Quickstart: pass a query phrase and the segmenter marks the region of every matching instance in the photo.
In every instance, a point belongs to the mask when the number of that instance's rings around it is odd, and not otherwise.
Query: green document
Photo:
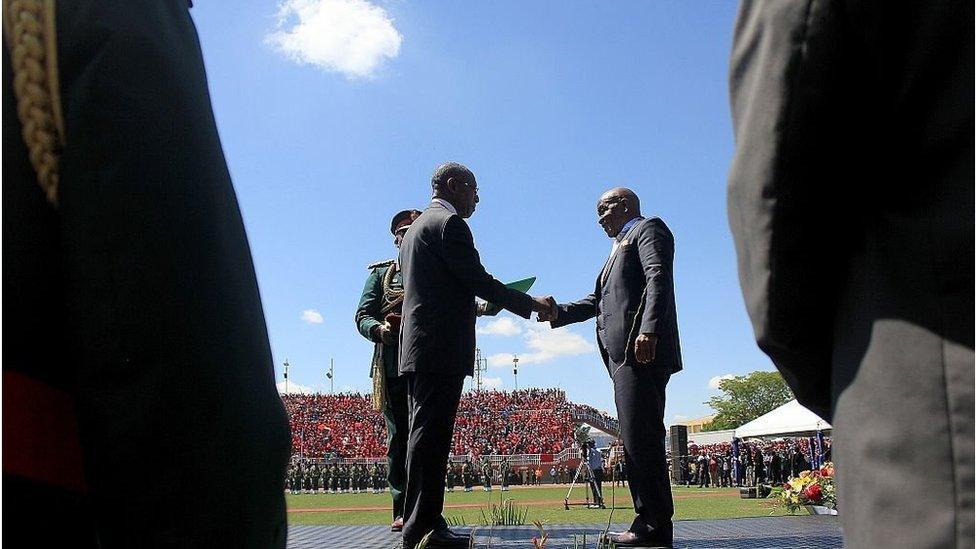
[[[512,282],[506,284],[506,287],[525,293],[531,288],[536,280],[536,277],[530,277]],[[483,316],[495,316],[502,310],[501,306],[491,303],[487,303]]]

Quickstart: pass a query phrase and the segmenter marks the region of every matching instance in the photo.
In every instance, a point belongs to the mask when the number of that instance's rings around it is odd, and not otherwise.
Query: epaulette
[[[393,264],[395,260],[389,259],[390,260],[379,261],[368,265],[366,269],[371,270],[381,267],[389,266]]]

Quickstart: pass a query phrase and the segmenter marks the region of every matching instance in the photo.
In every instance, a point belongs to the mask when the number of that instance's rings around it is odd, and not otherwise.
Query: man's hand
[[[558,315],[558,307],[555,299],[551,296],[547,296],[544,298],[533,298],[536,302],[542,301],[545,306],[543,310],[538,310],[537,322],[555,321]]]
[[[385,323],[377,325],[374,329],[375,337],[381,341],[385,345],[391,345],[397,341],[398,334],[394,334],[389,325]]]
[[[655,334],[642,333],[636,338],[634,350],[637,361],[642,364],[649,364],[655,360],[656,352],[656,345],[659,337]]]

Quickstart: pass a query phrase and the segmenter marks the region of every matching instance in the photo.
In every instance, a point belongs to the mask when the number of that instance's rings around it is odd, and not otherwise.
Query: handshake
[[[552,295],[544,297],[532,297],[533,305],[532,310],[537,313],[537,321],[539,322],[556,321],[558,314],[558,306]]]

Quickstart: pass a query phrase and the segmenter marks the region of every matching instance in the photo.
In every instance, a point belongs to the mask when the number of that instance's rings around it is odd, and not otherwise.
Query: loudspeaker
[[[688,452],[688,427],[681,425],[672,425],[670,429],[670,450],[672,458],[679,456],[687,456]]]
[[[671,477],[673,484],[681,484],[687,481],[685,477],[687,473],[688,437],[688,430],[686,426],[680,425],[672,425],[670,429],[670,453],[672,460]]]

